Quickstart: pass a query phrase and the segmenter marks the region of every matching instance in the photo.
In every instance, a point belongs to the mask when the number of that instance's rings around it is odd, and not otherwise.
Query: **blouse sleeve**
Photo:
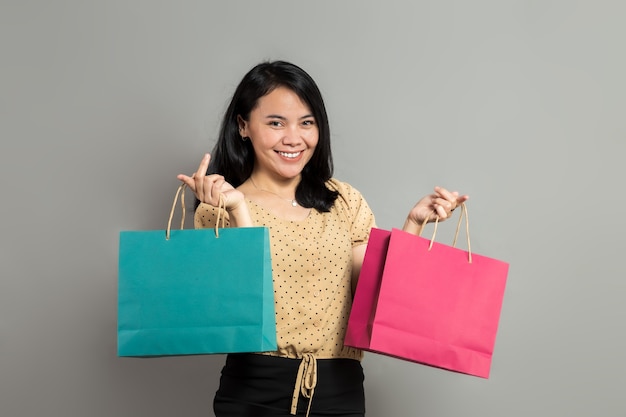
[[[205,228],[214,228],[218,219],[218,213],[221,209],[220,218],[224,216],[225,227],[229,227],[229,221],[228,214],[225,210],[212,206],[208,204],[200,203],[195,211],[194,218],[194,226],[196,229]]]
[[[356,189],[347,183],[334,179],[328,181],[329,188],[339,191],[339,196],[336,202],[339,206],[340,210],[345,214],[350,225],[352,245],[353,247],[367,243],[371,228],[376,226],[374,214],[361,193]]]

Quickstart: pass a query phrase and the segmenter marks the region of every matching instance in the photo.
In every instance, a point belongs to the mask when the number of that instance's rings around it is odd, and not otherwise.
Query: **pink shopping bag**
[[[427,365],[485,378],[489,376],[508,270],[508,263],[470,252],[469,245],[466,251],[430,240],[395,229],[390,232],[378,229],[372,229],[348,325],[345,344],[351,346]]]

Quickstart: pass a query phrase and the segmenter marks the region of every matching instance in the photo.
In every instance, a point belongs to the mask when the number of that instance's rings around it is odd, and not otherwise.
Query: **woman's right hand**
[[[200,202],[214,206],[219,207],[220,194],[223,198],[224,208],[229,212],[235,211],[244,205],[244,195],[225,180],[223,176],[218,174],[214,174],[206,175],[210,160],[210,156],[207,152],[204,156],[196,172],[191,176],[180,174],[176,177],[188,186],[194,193],[196,197]]]

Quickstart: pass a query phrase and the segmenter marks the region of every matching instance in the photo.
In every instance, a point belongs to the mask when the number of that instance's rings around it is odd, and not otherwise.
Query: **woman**
[[[330,415],[353,417],[364,415],[363,371],[360,362],[363,354],[360,350],[342,345],[355,286],[363,260],[370,229],[375,225],[374,215],[360,193],[348,184],[334,178],[328,119],[320,91],[311,77],[299,67],[283,61],[260,63],[246,74],[237,88],[224,117],[218,141],[211,155],[206,154],[193,176],[179,175],[179,179],[191,188],[199,201],[195,216],[195,227],[214,227],[221,200],[230,227],[266,226],[270,228],[277,328],[277,351],[228,355],[214,402],[215,416],[249,416]],[[434,192],[421,199],[411,210],[404,224],[404,231],[417,233],[423,223],[437,218],[446,219],[454,208],[468,198],[436,186]]]

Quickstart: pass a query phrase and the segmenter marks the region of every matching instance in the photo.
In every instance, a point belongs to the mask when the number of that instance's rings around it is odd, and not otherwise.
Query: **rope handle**
[[[221,228],[225,228],[225,216],[226,215],[222,214],[225,210],[225,201],[224,196],[221,192],[219,196],[218,207],[218,212],[215,227],[215,232],[216,238],[219,238],[219,226],[221,220],[221,224],[222,222]]]
[[[181,204],[182,212],[180,228],[182,230],[184,229],[185,215],[186,211],[185,200],[185,192],[186,184],[182,183],[177,189],[171,209],[167,225],[166,234],[166,240],[170,240],[171,226],[173,217],[179,196],[180,196],[181,200]],[[223,210],[225,210],[225,202],[223,194],[220,194],[219,197],[218,210],[217,221],[215,227],[215,233],[216,237],[219,237],[219,229],[218,227],[221,219],[222,224],[221,227],[224,228],[225,226],[225,217],[222,213]]]
[[[456,244],[458,237],[461,225],[463,218],[465,218],[465,228],[467,240],[468,256],[468,262],[472,264],[472,256],[470,240],[469,225],[469,218],[467,208],[465,203],[461,203],[461,213],[458,220],[453,242],[452,247],[456,247]],[[433,235],[432,235],[428,249],[430,251],[433,245],[436,236],[437,228],[439,220],[439,216],[436,216],[435,221]],[[418,236],[421,236],[424,228],[427,222],[423,222],[418,232]]]
[[[181,202],[182,212],[181,225],[180,227],[181,231],[184,227],[185,215],[186,210],[185,205],[185,192],[186,184],[182,183],[178,188],[174,198],[168,221],[166,232],[166,240],[170,239],[171,224],[179,195],[181,196]]]

